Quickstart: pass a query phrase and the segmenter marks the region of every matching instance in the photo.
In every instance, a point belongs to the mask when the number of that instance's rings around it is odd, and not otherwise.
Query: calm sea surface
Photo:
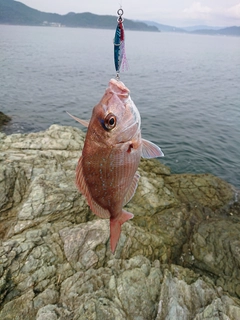
[[[158,144],[166,155],[160,161],[170,167],[173,173],[213,173],[240,188],[240,38],[231,37],[139,32],[126,31],[126,46],[129,68],[127,72],[122,73],[121,79],[131,91],[131,96],[142,115],[142,132],[144,137]],[[108,30],[5,26],[0,25],[0,111],[12,116],[12,121],[4,130],[7,134],[44,130],[54,123],[65,125],[78,126],[76,122],[67,116],[66,111],[85,119],[89,119],[94,105],[98,103],[104,92],[110,78],[115,76],[113,61],[113,41],[114,31]]]

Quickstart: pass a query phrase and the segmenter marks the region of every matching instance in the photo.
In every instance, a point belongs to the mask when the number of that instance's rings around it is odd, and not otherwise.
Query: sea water
[[[121,79],[130,90],[132,98],[141,113],[142,121],[142,135],[160,146],[166,156],[159,160],[169,166],[173,173],[213,173],[240,188],[240,37],[232,37],[167,33],[139,32],[126,30],[126,52],[129,66],[127,71],[121,73]],[[67,111],[80,118],[89,119],[93,108],[99,101],[102,96],[110,78],[115,76],[113,57],[113,44],[114,30],[11,26],[0,25],[0,111],[11,116],[12,120],[3,130],[6,134],[38,131],[47,129],[52,123],[82,127],[67,115]]]

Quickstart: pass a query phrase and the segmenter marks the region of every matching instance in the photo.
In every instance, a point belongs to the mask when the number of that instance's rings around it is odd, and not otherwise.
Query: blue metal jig
[[[124,12],[121,8],[117,11],[118,17],[117,21],[118,23],[115,34],[114,41],[114,58],[115,68],[117,73],[116,77],[119,81],[120,77],[120,70],[123,60],[126,60],[125,53],[125,37],[123,24],[123,20],[122,16]]]

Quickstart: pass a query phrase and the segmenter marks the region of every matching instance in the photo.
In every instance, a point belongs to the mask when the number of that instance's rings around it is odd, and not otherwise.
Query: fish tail
[[[128,220],[133,218],[134,216],[133,214],[124,210],[122,210],[122,213],[120,217],[116,219],[110,219],[110,244],[112,253],[114,254],[116,247],[120,237],[121,231],[121,225]]]

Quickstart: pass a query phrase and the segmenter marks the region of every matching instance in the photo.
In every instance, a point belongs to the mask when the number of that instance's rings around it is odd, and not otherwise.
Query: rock
[[[128,210],[134,214],[134,218],[123,225],[120,240],[114,256],[109,249],[109,221],[99,218],[92,214],[83,196],[78,192],[74,183],[75,169],[84,141],[84,134],[76,128],[53,125],[47,130],[39,133],[6,135],[0,133],[0,319],[35,319],[39,320],[52,319],[97,319],[172,320],[231,319],[240,319],[240,253],[239,248],[240,208],[238,200],[239,192],[230,185],[213,175],[171,174],[169,169],[156,160],[142,160],[139,169],[141,176],[136,194],[127,206]]]
[[[11,118],[3,113],[3,112],[0,111],[0,129],[1,127],[1,126],[7,124],[10,120],[11,122]]]
[[[161,287],[161,291],[159,299],[158,312],[155,320],[194,319],[198,320],[211,319],[237,319],[240,315],[240,306],[239,301],[231,298],[222,292],[221,288],[215,287],[210,279],[205,277],[203,279],[189,270],[183,269],[181,267],[172,265],[170,269],[165,269],[164,276]]]
[[[185,257],[185,265],[200,269],[216,278],[216,284],[222,287],[226,291],[233,295],[240,297],[240,242],[239,237],[240,221],[238,220],[223,218],[221,220],[211,219],[207,221],[204,221],[194,228],[194,232],[188,245],[189,254]],[[190,254],[192,255],[192,259],[188,259]]]

